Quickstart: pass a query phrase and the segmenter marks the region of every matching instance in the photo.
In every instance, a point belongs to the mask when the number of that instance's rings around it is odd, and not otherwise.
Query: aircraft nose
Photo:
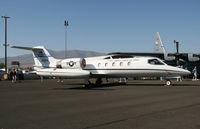
[[[191,72],[187,70],[183,69],[181,69],[182,76],[183,75],[187,75],[191,74]]]

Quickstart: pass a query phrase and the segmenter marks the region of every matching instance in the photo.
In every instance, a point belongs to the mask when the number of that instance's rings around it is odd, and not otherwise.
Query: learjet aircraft
[[[78,58],[56,59],[50,55],[48,51],[42,46],[32,47],[26,47],[14,46],[11,48],[15,48],[28,50],[32,50],[33,54],[34,62],[35,63],[34,68],[36,70],[36,74],[43,77],[43,76],[60,77],[71,79],[76,78],[80,78],[85,80],[84,82],[86,86],[90,86],[89,78],[96,78],[96,84],[102,84],[102,78],[106,78],[133,77],[164,77],[183,76],[191,73],[187,70],[167,65],[163,61],[158,58],[154,57],[150,57],[134,56],[130,55],[116,54],[96,57]],[[166,85],[171,85],[171,81],[166,79]]]

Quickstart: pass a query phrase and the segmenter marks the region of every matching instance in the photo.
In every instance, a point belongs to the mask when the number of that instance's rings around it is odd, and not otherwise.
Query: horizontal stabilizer
[[[32,52],[34,59],[35,65],[33,65],[39,68],[50,67],[56,67],[56,64],[57,60],[50,55],[48,51],[44,48],[44,46],[28,47],[17,46],[13,46],[10,48],[15,48],[19,49],[28,50],[32,51]]]
[[[28,47],[14,46],[10,47],[13,48],[28,50],[42,50],[42,48],[38,48]]]

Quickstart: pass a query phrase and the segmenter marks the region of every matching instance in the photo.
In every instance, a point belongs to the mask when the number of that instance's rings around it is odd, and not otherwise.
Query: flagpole
[[[64,51],[65,56],[63,57],[67,58],[67,26],[69,25],[68,22],[69,21],[64,21],[64,26],[66,27],[65,30],[65,53]]]
[[[8,47],[7,40],[7,19],[11,17],[5,16],[0,16],[5,19],[5,45],[4,43],[5,49],[5,72],[8,73],[7,68],[7,45]]]

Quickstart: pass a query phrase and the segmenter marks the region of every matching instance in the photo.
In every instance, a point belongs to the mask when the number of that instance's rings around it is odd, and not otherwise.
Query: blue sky
[[[176,40],[180,42],[180,52],[193,52],[200,53],[200,0],[117,0],[0,0],[0,16],[6,15],[11,17],[8,21],[8,41],[11,46],[16,45],[32,47],[33,46],[44,45],[46,48],[54,50],[64,50],[65,33],[64,20],[68,20],[69,22],[67,37],[68,49],[72,49],[89,50],[108,53],[109,52],[121,51],[130,52],[153,52],[154,34],[155,32],[159,32],[167,50],[171,52],[175,51],[175,46],[172,40]],[[4,43],[4,22],[2,18],[0,21],[0,57],[4,57],[4,49],[2,44]],[[8,48],[8,55],[11,56],[18,55],[31,52]]]

